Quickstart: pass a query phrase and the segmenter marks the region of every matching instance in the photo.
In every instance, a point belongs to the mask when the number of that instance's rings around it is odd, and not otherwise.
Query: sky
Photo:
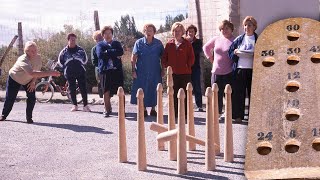
[[[38,31],[57,31],[63,29],[63,24],[70,24],[77,28],[83,29],[85,31],[94,28],[93,17],[93,13],[96,9],[99,12],[100,26],[109,25],[113,26],[115,21],[119,20],[121,16],[128,14],[135,17],[136,25],[140,31],[145,23],[153,23],[158,28],[160,24],[164,24],[166,15],[170,14],[174,16],[181,13],[185,15],[187,8],[187,4],[188,0],[140,0],[138,1],[130,0],[51,0],[1,0],[0,13],[0,44],[8,44],[16,33],[18,22],[22,22],[23,31],[28,31],[23,35],[27,38],[31,38],[32,34],[31,29]]]

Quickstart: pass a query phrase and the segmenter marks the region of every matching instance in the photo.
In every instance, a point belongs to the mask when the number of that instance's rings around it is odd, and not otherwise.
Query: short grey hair
[[[33,47],[37,47],[36,43],[33,41],[28,41],[25,43],[24,52],[25,54],[26,52],[29,48],[33,46]]]

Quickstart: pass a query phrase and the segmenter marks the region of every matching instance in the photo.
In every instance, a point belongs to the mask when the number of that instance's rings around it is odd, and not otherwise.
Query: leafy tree
[[[166,18],[164,28],[165,31],[169,31],[171,30],[171,26],[176,22],[180,22],[184,20],[185,20],[185,18],[183,14],[180,14],[175,17],[173,19],[171,15],[167,15]]]
[[[173,23],[173,19],[171,15],[167,15],[166,18],[164,27],[165,31],[170,31],[171,27],[174,22]]]
[[[120,21],[116,21],[114,27],[114,36],[127,48],[131,48],[133,47],[136,40],[144,36],[143,33],[142,33],[137,30],[135,22],[134,17],[130,17],[129,15],[124,15],[126,16],[121,16],[121,17]]]
[[[161,33],[165,32],[165,27],[162,25],[160,25],[159,30],[158,28],[157,33]]]

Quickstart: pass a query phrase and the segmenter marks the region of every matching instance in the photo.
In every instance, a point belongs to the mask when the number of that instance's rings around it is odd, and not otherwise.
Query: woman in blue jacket
[[[229,57],[234,61],[234,69],[235,75],[233,84],[232,101],[232,115],[236,123],[241,123],[244,118],[245,106],[245,102],[246,94],[248,94],[249,102],[249,106],[250,104],[251,87],[252,81],[253,57],[254,49],[258,36],[255,32],[257,28],[257,23],[255,19],[251,16],[247,16],[243,21],[244,34],[241,35],[236,38],[231,45],[228,52]]]
[[[96,53],[98,57],[98,69],[100,76],[100,82],[103,93],[104,98],[104,102],[105,108],[103,113],[105,117],[108,117],[112,111],[110,99],[113,95],[117,93],[118,87],[123,86],[124,81],[121,57],[124,54],[122,46],[120,42],[113,40],[113,28],[110,26],[106,26],[101,30],[101,34],[105,40],[99,42],[96,46]]]

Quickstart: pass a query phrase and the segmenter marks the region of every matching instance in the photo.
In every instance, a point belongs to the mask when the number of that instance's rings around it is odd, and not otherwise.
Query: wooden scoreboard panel
[[[266,28],[259,37],[255,46],[250,110],[246,151],[245,170],[245,174],[248,179],[277,179],[300,178],[320,178],[320,22],[311,19],[303,18],[289,18],[273,23]]]

